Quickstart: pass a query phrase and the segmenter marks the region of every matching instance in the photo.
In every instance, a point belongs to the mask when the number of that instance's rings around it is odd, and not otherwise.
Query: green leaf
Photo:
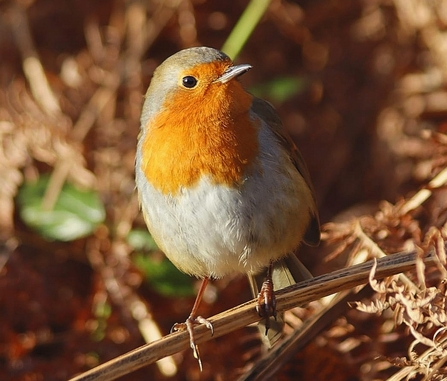
[[[147,251],[160,250],[152,237],[146,229],[135,229],[130,231],[127,237],[127,241],[131,247],[132,246],[134,250],[139,251]]]
[[[250,88],[250,92],[257,97],[270,99],[276,102],[281,103],[289,99],[295,95],[303,92],[305,88],[307,83],[304,78],[296,77],[280,77],[268,82],[263,83],[254,87]]]
[[[193,285],[193,278],[179,271],[167,258],[159,259],[153,257],[149,255],[141,254],[137,254],[133,260],[136,266],[143,271],[151,287],[157,292],[162,295],[170,297],[178,297],[195,296],[195,291]]]
[[[106,336],[107,326],[107,322],[112,313],[112,307],[110,303],[106,300],[100,300],[95,304],[93,306],[93,313],[96,318],[96,325],[92,325],[94,329],[91,334],[93,339],[96,341],[102,341]]]
[[[189,276],[181,272],[166,258],[160,258],[149,254],[152,251],[160,250],[150,234],[146,229],[135,229],[130,231],[127,237],[128,243],[137,251],[143,252],[136,255],[132,258],[135,264],[144,274],[151,287],[157,292],[165,296],[172,297],[192,296],[196,293],[193,287],[193,279]]]
[[[26,183],[19,189],[18,200],[21,217],[25,223],[44,237],[49,240],[71,241],[91,234],[99,224],[103,222],[105,218],[105,211],[101,200],[97,192],[81,190],[71,185],[66,183],[61,190],[59,197],[52,210],[44,210],[41,205],[49,180],[49,176],[43,176],[36,182],[30,183]]]

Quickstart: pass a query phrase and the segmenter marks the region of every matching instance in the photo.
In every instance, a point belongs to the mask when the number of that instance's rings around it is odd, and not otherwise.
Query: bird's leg
[[[263,283],[260,291],[258,295],[257,305],[256,308],[259,316],[265,318],[265,334],[267,335],[268,331],[270,327],[270,317],[274,317],[276,321],[276,300],[273,283],[272,276],[273,264],[274,263],[270,262],[267,273],[267,275]]]
[[[192,309],[190,315],[184,323],[177,323],[172,327],[171,332],[178,331],[182,331],[186,330],[189,334],[190,340],[190,346],[193,351],[194,357],[198,360],[199,364],[200,370],[202,370],[202,365],[200,357],[199,349],[195,342],[194,333],[194,325],[199,324],[205,324],[207,328],[211,330],[211,334],[215,333],[214,332],[213,325],[209,321],[202,317],[197,315],[197,312],[204,292],[209,281],[209,277],[205,277],[202,282]]]

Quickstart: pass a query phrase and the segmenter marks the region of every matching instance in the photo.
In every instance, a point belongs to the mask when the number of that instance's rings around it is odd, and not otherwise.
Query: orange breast
[[[190,187],[197,183],[203,175],[208,175],[215,183],[231,185],[240,182],[246,172],[255,160],[258,152],[258,142],[257,138],[259,125],[250,119],[249,111],[253,97],[244,91],[238,81],[232,81],[226,84],[213,83],[203,92],[194,93],[180,90],[166,100],[164,109],[157,117],[149,121],[142,146],[142,169],[148,181],[157,189],[166,194],[177,194],[181,187]]]

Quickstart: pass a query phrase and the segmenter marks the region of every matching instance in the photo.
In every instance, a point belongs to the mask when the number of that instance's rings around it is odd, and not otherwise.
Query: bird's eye
[[[198,82],[196,78],[192,76],[186,76],[182,78],[182,83],[184,87],[189,88],[193,88],[197,85],[197,81]]]

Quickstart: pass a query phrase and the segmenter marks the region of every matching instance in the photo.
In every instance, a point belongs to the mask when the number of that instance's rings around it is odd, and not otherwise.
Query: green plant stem
[[[222,48],[224,52],[234,59],[237,57],[251,34],[270,4],[271,0],[251,0],[227,39]]]

